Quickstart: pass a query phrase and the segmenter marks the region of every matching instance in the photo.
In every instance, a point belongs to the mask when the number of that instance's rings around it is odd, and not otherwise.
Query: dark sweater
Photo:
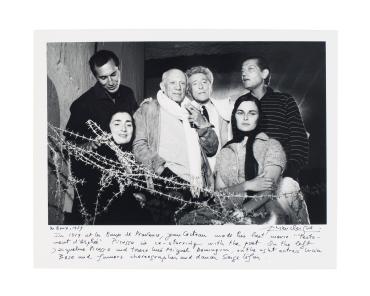
[[[296,102],[291,95],[274,91],[268,87],[267,91],[260,101],[262,107],[263,117],[261,125],[262,131],[264,131],[268,136],[277,140],[281,143],[287,156],[287,167],[283,175],[297,179],[299,172],[308,162],[309,144],[306,132],[301,115]],[[253,96],[249,93],[243,96]]]
[[[95,85],[73,102],[70,109],[71,115],[66,127],[67,130],[89,138],[95,138],[96,135],[89,129],[86,123],[89,119],[92,120],[101,127],[104,131],[109,132],[109,124],[111,117],[116,110],[125,111],[131,114],[135,112],[138,106],[131,89],[125,86],[121,85],[116,93],[112,95],[105,91],[97,82]],[[73,175],[78,179],[83,179],[85,183],[78,183],[76,186],[75,198],[78,195],[86,211],[90,214],[94,213],[96,198],[100,187],[99,183],[101,176],[101,172],[97,169],[88,165],[83,162],[71,157],[71,167]],[[81,209],[80,201],[76,198],[73,203],[72,213],[70,217],[70,222],[66,223],[76,224],[80,224],[84,223],[84,219],[80,213]],[[68,133],[65,133],[65,139],[77,144],[83,144],[86,140],[76,138]]]
[[[109,132],[109,121],[115,110],[126,111],[132,115],[137,110],[138,106],[134,96],[133,92],[130,88],[120,84],[119,90],[115,94],[111,95],[100,86],[98,82],[95,85],[73,102],[70,109],[71,115],[67,124],[66,129],[72,132],[88,137],[94,137],[94,136],[85,123],[90,119],[96,123],[105,131]],[[66,134],[65,135],[67,140],[70,140],[76,142],[81,142]],[[114,96],[115,102],[112,99]]]

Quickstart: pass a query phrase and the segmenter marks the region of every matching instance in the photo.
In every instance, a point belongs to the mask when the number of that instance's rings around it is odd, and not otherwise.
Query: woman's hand
[[[275,181],[271,178],[264,177],[265,173],[262,173],[262,174],[258,176],[251,180],[245,181],[245,190],[248,191],[252,191],[256,192],[268,190],[273,190],[275,185],[274,182]]]

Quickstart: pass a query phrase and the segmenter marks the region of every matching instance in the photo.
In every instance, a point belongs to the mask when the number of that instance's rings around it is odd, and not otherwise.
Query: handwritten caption
[[[135,263],[155,262],[159,263],[168,262],[183,262],[196,261],[235,263],[246,262],[258,262],[266,259],[270,256],[282,256],[286,255],[303,256],[319,254],[323,252],[320,246],[320,227],[291,225],[287,226],[270,226],[262,228],[230,231],[226,230],[211,231],[207,230],[188,230],[158,231],[138,229],[126,231],[112,229],[108,230],[102,230],[98,228],[79,226],[49,226],[50,240],[50,255],[58,261],[74,261],[107,262],[115,261]]]

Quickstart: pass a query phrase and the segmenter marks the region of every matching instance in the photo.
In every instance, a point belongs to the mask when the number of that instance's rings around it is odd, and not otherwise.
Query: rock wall
[[[69,109],[72,102],[92,86],[96,81],[89,68],[88,61],[94,52],[95,43],[89,42],[91,43],[49,43],[47,47],[47,72],[49,84],[55,88],[55,92],[51,93],[48,92],[48,115],[57,114],[59,108],[59,117],[60,119],[59,126],[64,129],[70,116]],[[58,125],[58,123],[51,116],[47,119]]]
[[[69,110],[71,103],[94,84],[95,80],[89,69],[88,60],[94,52],[95,43],[49,43],[47,46],[47,102],[48,122],[60,128],[64,129],[70,116]],[[63,210],[72,208],[73,195],[67,183],[68,173],[68,164],[60,158],[56,158],[49,148],[48,163],[48,219],[49,224],[62,224],[64,219]],[[54,150],[58,150],[58,145],[56,145]]]

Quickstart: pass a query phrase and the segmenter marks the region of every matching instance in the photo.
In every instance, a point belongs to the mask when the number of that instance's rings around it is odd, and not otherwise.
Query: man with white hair
[[[190,97],[194,100],[193,105],[197,107],[201,112],[214,127],[214,128],[219,140],[218,152],[231,138],[231,131],[229,127],[232,106],[228,99],[222,100],[217,100],[211,97],[213,82],[214,80],[212,72],[207,68],[202,66],[196,66],[187,70],[186,74],[188,78],[188,82],[187,91]],[[207,158],[213,172],[216,161],[216,155]]]
[[[133,144],[133,151],[137,160],[146,166],[158,175],[165,177],[174,177],[191,184],[191,192],[185,193],[185,199],[198,197],[196,193],[202,187],[213,187],[212,172],[205,158],[216,154],[219,145],[217,136],[211,125],[199,111],[192,105],[190,100],[185,96],[187,81],[187,76],[179,69],[170,69],[163,74],[159,90],[155,99],[145,101],[134,115],[136,126],[136,135]],[[159,222],[163,224],[169,224],[174,223],[174,214],[179,205],[171,201],[161,198],[161,202],[169,208],[166,214],[161,213],[162,217]]]

